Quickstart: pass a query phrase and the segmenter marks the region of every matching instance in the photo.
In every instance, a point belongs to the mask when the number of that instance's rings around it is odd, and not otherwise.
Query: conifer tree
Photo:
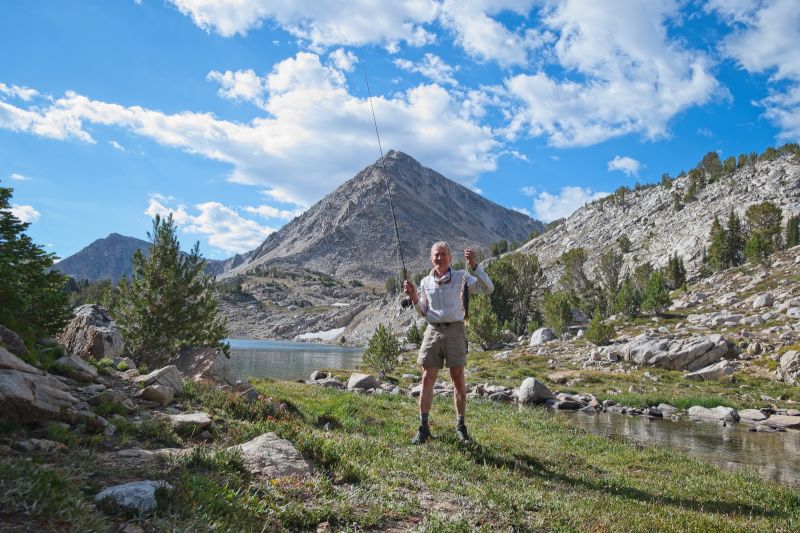
[[[676,252],[669,259],[667,270],[667,282],[669,287],[674,290],[680,288],[685,287],[686,283],[686,270],[682,258],[679,257]]]
[[[727,238],[727,234],[717,216],[712,223],[710,234],[711,242],[708,253],[708,263],[712,270],[717,271],[723,270],[729,267],[727,250],[726,246]]]
[[[549,293],[545,295],[543,303],[543,316],[545,325],[552,330],[557,336],[567,331],[572,318],[572,309],[570,296],[565,291],[558,291],[554,293]]]
[[[120,283],[119,301],[115,316],[127,345],[131,349],[135,361],[152,367],[163,364],[182,347],[221,347],[227,352],[228,346],[222,342],[227,333],[224,321],[219,315],[213,291],[213,278],[204,273],[206,263],[199,253],[199,242],[194,246],[189,254],[181,254],[172,214],[165,220],[156,215],[153,224],[153,233],[147,235],[153,242],[147,258],[138,250],[133,257],[133,272],[131,280]]]
[[[641,306],[643,310],[656,314],[660,314],[671,302],[670,296],[665,283],[664,274],[660,271],[654,271],[649,280],[643,296],[642,304]]]
[[[732,207],[729,213],[727,229],[725,235],[725,248],[724,253],[726,266],[735,266],[741,264],[741,259],[743,255],[744,245],[745,241],[740,218],[736,214]]]
[[[24,233],[30,224],[21,221],[11,213],[10,200],[14,189],[0,187],[0,324],[18,332],[29,345],[35,338],[57,334],[64,326],[70,318],[71,314],[68,302],[69,295],[64,289],[67,278],[58,272],[50,272],[56,257],[35,244],[29,236]]]
[[[364,352],[362,358],[363,364],[375,371],[382,380],[385,376],[395,368],[398,362],[398,357],[400,353],[400,345],[393,333],[390,325],[379,324],[371,338],[369,339],[367,348]]]
[[[641,295],[630,278],[627,276],[621,285],[616,297],[615,304],[616,312],[624,315],[630,318],[634,318],[638,316],[641,303]]]
[[[770,248],[770,253],[780,247],[781,235],[782,210],[772,202],[766,201],[759,204],[750,205],[745,213],[745,217],[751,237],[755,233],[759,233],[768,247]]]
[[[786,228],[785,247],[788,249],[800,244],[800,215],[794,215],[788,219]]]

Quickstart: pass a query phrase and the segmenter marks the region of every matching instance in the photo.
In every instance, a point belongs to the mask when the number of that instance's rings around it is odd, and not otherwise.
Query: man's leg
[[[464,441],[469,440],[465,423],[466,393],[466,386],[463,366],[450,368],[450,374],[454,387],[454,403],[457,415],[456,426],[457,434],[460,440]]]
[[[419,399],[420,426],[417,434],[412,440],[412,444],[423,444],[430,436],[428,418],[432,404],[433,394],[433,390],[438,374],[439,369],[434,367],[423,366],[422,389]]]

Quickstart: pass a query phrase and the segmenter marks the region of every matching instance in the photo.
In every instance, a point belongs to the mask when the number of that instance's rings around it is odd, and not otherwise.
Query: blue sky
[[[222,258],[255,248],[265,237],[379,157],[359,59],[366,64],[384,149],[399,149],[496,202],[546,221],[566,215],[597,195],[692,168],[706,152],[717,149],[723,158],[800,140],[800,11],[796,0],[629,1],[408,0],[404,2],[310,0],[75,0],[5,2],[0,14],[0,185],[14,187],[14,213],[31,223],[29,234],[63,258],[112,231],[145,239],[153,214],[174,212],[185,249],[198,239],[207,258]]]

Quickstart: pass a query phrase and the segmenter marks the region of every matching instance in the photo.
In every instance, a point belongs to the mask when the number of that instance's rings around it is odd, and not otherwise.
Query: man
[[[470,294],[491,293],[494,287],[486,272],[477,264],[475,251],[468,248],[463,251],[469,271],[452,271],[450,250],[447,242],[437,242],[432,246],[430,259],[433,267],[429,275],[422,279],[418,293],[416,287],[408,279],[404,283],[404,292],[409,296],[419,315],[424,317],[429,324],[419,351],[418,362],[423,367],[422,390],[419,399],[420,426],[411,444],[421,444],[430,439],[429,416],[433,395],[433,389],[440,369],[447,365],[454,385],[454,401],[457,415],[456,426],[457,437],[463,442],[469,439],[464,418],[466,402],[466,387],[464,373],[467,349],[464,302]]]

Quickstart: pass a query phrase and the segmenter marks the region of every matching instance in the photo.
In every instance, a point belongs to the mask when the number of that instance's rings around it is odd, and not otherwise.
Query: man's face
[[[451,259],[446,249],[438,247],[431,248],[431,262],[438,275],[443,275],[450,267]]]

